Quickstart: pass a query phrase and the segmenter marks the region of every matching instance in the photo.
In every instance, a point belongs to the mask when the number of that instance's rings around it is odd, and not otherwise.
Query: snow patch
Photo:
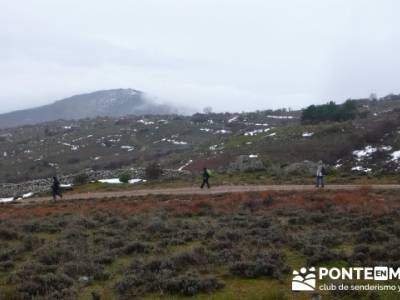
[[[63,188],[69,188],[73,186],[72,184],[60,184],[60,187]]]
[[[129,152],[133,151],[135,149],[134,146],[123,145],[125,146],[121,146],[121,149],[127,150]]]
[[[151,125],[156,124],[152,121],[146,121],[142,119],[140,120],[138,120],[137,123],[141,123],[145,125]]]
[[[271,115],[266,116],[269,118],[276,119],[292,119],[295,117],[291,116],[283,116]]]
[[[193,160],[189,160],[188,162],[179,168],[177,169],[180,171],[181,171],[185,168],[189,166],[189,165],[193,163]]]
[[[172,139],[171,139],[164,138],[160,141],[167,142],[177,145],[187,145],[188,143],[184,141],[179,141]]]
[[[362,172],[369,173],[373,170],[370,168],[365,168],[361,166],[356,166],[351,169],[353,171],[357,171]]]
[[[389,155],[392,157],[391,161],[398,161],[400,158],[400,150],[396,150],[398,151],[395,151]]]
[[[244,133],[245,136],[254,136],[261,133],[267,132],[271,129],[269,128],[265,128],[267,129],[258,129]]]
[[[364,148],[365,149],[357,150],[356,150],[352,152],[353,154],[356,158],[356,160],[360,161],[361,160],[369,157],[378,150],[377,149],[377,148],[369,145]]]
[[[228,123],[231,123],[237,120],[238,118],[238,116],[234,116],[234,117],[228,120]]]
[[[217,133],[222,134],[228,134],[232,132],[227,130],[222,129],[220,130],[215,131],[216,134],[219,134]]]
[[[302,135],[302,137],[310,137],[314,135],[314,132],[304,132]]]
[[[0,198],[0,203],[6,203],[14,201],[14,197],[10,198]]]
[[[118,179],[120,178],[112,178],[110,179],[105,179],[97,180],[101,183],[114,184],[122,184],[122,182]],[[132,179],[128,181],[130,182],[128,183],[133,184],[141,182],[146,182],[146,180],[140,179]]]

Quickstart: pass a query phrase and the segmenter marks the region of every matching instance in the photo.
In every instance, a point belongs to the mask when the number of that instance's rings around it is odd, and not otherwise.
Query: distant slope
[[[157,104],[145,98],[143,92],[131,89],[114,89],[112,90],[97,91],[91,93],[78,95],[57,101],[51,104],[31,109],[21,110],[3,114],[0,114],[0,128],[8,128],[23,125],[35,124],[62,119],[67,120],[75,120],[100,116],[104,116],[117,117],[132,114],[140,115],[149,114],[167,114],[177,112],[172,106]]]

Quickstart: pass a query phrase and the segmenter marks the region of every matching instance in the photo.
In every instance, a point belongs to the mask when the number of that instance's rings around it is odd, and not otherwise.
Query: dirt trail
[[[122,197],[130,197],[152,195],[182,195],[205,194],[219,194],[226,193],[249,192],[272,191],[308,191],[317,190],[314,185],[249,185],[245,186],[216,186],[209,189],[201,189],[197,187],[150,189],[143,189],[119,191],[107,192],[81,193],[64,194],[64,200],[93,199],[115,198]],[[361,189],[384,190],[400,190],[400,185],[396,184],[391,184],[387,185],[329,185],[324,188],[324,190],[357,190]],[[22,200],[20,202],[27,203],[42,202],[51,200],[51,197],[39,197]]]

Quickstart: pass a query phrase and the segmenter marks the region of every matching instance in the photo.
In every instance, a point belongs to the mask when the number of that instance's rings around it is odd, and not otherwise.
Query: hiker
[[[55,201],[58,195],[61,199],[62,197],[62,196],[60,188],[60,183],[57,177],[55,175],[53,178],[52,190],[53,200]]]
[[[209,181],[210,175],[210,174],[209,170],[205,167],[203,170],[203,181],[201,187],[203,190],[205,183],[209,189],[210,187]]]
[[[316,186],[317,188],[321,186],[323,189],[324,185],[324,177],[327,173],[326,174],[326,169],[322,161],[319,161],[318,164],[316,175]]]

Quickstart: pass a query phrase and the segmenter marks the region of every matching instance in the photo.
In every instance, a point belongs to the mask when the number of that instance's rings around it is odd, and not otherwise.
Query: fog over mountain
[[[89,0],[61,0],[21,1],[0,0],[0,36],[2,43],[0,49],[0,74],[1,80],[0,113],[39,106],[76,94],[119,87],[136,87],[161,100],[187,105],[200,110],[206,106],[213,106],[214,111],[237,111],[286,107],[301,108],[313,103],[324,103],[331,100],[341,102],[349,98],[363,98],[374,92],[379,96],[400,92],[397,71],[400,67],[400,20],[398,16],[400,2],[393,0],[372,1],[352,0],[295,0],[270,1],[260,0],[201,0],[185,1],[179,0],[117,1]]]

